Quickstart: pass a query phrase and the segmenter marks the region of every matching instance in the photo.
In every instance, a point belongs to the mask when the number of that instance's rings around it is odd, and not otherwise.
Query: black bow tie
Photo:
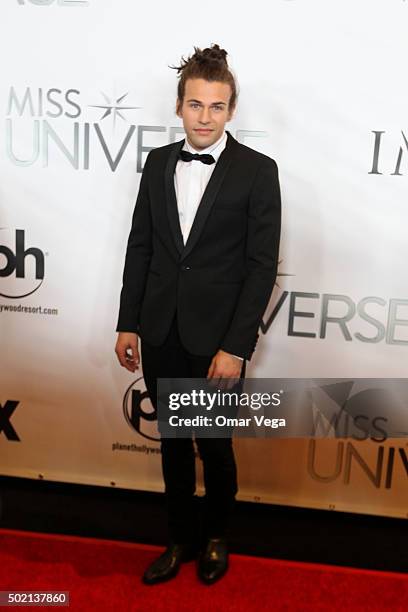
[[[189,162],[193,160],[197,160],[200,161],[205,164],[209,165],[215,163],[215,160],[213,156],[209,154],[200,154],[194,153],[194,154],[186,150],[181,150],[179,154],[179,158],[183,161]]]

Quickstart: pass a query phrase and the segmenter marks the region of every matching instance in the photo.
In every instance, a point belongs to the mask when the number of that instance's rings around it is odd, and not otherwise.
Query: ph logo
[[[45,273],[45,257],[43,252],[37,247],[30,247],[26,249],[25,244],[25,231],[19,228],[15,232],[15,237],[14,252],[11,245],[7,245],[6,237],[3,238],[4,234],[0,234],[0,279],[9,279],[6,290],[5,284],[2,280],[1,287],[0,296],[14,299],[27,297],[37,291],[43,282]],[[30,261],[29,269],[28,273],[26,269],[26,262]],[[28,283],[30,284],[30,289],[26,288]],[[3,231],[7,228],[0,228]],[[36,285],[32,288],[34,282]]]
[[[145,386],[143,377],[140,377],[129,386],[124,396],[123,403],[123,410],[126,421],[131,428],[142,436],[150,440],[160,441],[160,436],[157,427],[157,416],[156,411],[151,402]]]

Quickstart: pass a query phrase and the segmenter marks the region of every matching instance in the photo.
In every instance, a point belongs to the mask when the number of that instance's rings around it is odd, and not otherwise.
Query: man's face
[[[217,81],[211,82],[201,78],[195,78],[186,80],[184,98],[182,103],[178,99],[176,109],[177,115],[182,118],[184,127],[189,143],[197,150],[205,149],[217,141],[223,133],[226,122],[230,120],[234,109],[229,109],[229,101],[231,94],[231,88],[229,84]]]

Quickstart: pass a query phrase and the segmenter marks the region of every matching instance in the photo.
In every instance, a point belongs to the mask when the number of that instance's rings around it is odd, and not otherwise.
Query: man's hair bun
[[[227,65],[227,54],[226,50],[220,48],[219,44],[214,44],[209,48],[202,50],[194,46],[195,52],[191,58],[191,60],[199,63],[212,62],[210,61],[219,62],[223,62]]]
[[[194,47],[194,53],[186,59],[182,56],[180,66],[169,66],[176,70],[179,77],[178,90],[178,98],[181,102],[184,97],[186,79],[193,78],[201,78],[211,82],[218,81],[227,83],[231,86],[230,108],[235,107],[237,96],[237,87],[234,76],[229,68],[227,60],[227,51],[223,49],[217,44],[213,44],[205,49]]]

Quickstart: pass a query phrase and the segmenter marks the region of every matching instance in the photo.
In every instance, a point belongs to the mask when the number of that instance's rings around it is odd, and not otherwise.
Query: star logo
[[[120,103],[125,99],[129,92],[125,93],[115,100],[112,100],[108,95],[101,91],[101,93],[107,103],[104,105],[88,105],[91,107],[96,108],[105,109],[105,111],[100,120],[102,120],[111,114],[113,117],[113,122],[114,128],[116,123],[116,117],[118,116],[125,121],[127,120],[121,111],[127,110],[139,109],[143,107],[131,106],[124,106]]]
[[[295,274],[279,272],[277,273],[277,277],[284,277],[295,276]],[[275,280],[275,285],[280,288],[280,286],[278,282],[276,281]],[[281,264],[283,260],[279,260],[278,263],[279,266]]]

